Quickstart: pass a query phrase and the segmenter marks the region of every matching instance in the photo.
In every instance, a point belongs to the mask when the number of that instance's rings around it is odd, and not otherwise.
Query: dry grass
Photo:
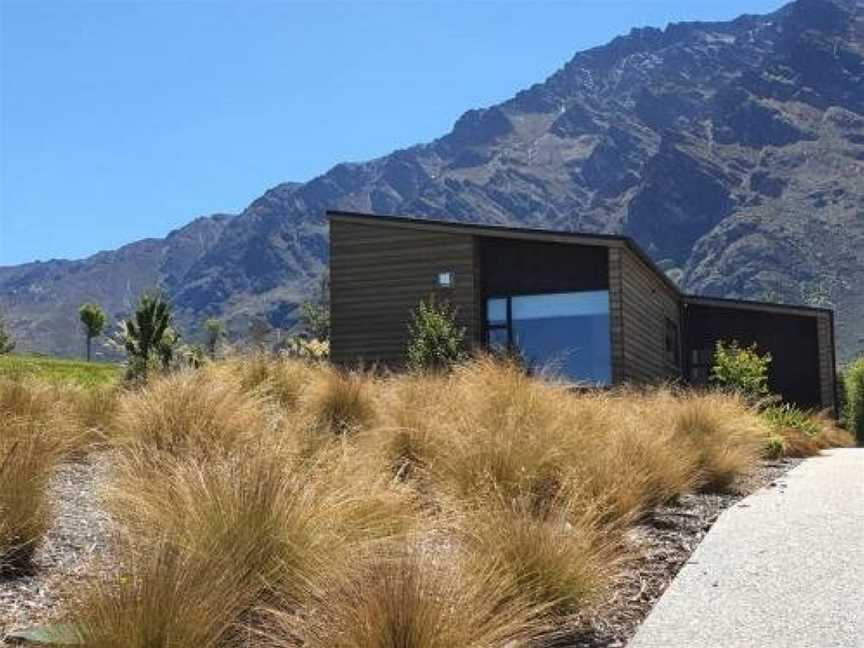
[[[461,537],[468,553],[468,567],[481,574],[491,571],[510,582],[514,588],[536,604],[549,606],[558,614],[574,613],[594,604],[609,585],[610,577],[616,572],[622,557],[622,543],[618,530],[603,522],[598,514],[584,511],[581,501],[574,506],[564,498],[538,514],[530,498],[490,503],[463,511]]]
[[[88,648],[151,648],[155,646],[192,646],[203,648],[232,645],[241,632],[236,623],[250,596],[247,588],[252,579],[245,565],[253,563],[244,552],[248,547],[220,547],[220,551],[193,554],[179,550],[171,543],[157,543],[145,554],[129,554],[122,577],[96,579],[87,584],[70,607],[67,617],[75,629],[77,643]]]
[[[529,645],[565,616],[582,614],[609,587],[626,555],[626,530],[656,505],[697,489],[725,490],[754,468],[778,432],[744,402],[730,395],[657,389],[578,393],[555,381],[527,377],[516,365],[481,358],[446,374],[377,377],[301,361],[254,356],[214,363],[201,370],[161,377],[135,392],[77,394],[63,411],[73,428],[108,437],[116,466],[106,497],[122,538],[127,574],[92,583],[70,613],[91,646],[238,645],[377,647]],[[0,387],[0,407],[43,423],[58,420],[53,393]],[[843,433],[821,419],[818,446],[844,441]]]
[[[224,457],[268,432],[272,426],[262,399],[243,391],[238,381],[215,372],[195,372],[187,371],[158,378],[140,390],[127,392],[119,400],[112,430],[113,442],[122,447],[144,446],[155,459],[158,455],[183,456],[206,459]]]
[[[56,445],[44,422],[24,417],[7,417],[0,420],[0,577],[29,571],[33,552],[47,529],[49,512],[47,488],[59,455]]]
[[[763,456],[771,428],[737,396],[708,392],[689,394],[679,397],[674,425],[681,442],[689,444],[697,463],[698,479],[702,489],[723,491],[729,488],[737,477],[750,473]]]
[[[16,380],[0,377],[0,574],[13,574],[29,571],[33,553],[47,529],[49,519],[48,486],[58,462],[64,458],[86,450],[92,441],[83,417],[79,418],[78,404],[83,402],[83,388],[44,382],[34,378],[27,377]]]
[[[303,646],[310,648],[501,648],[508,646],[539,645],[540,640],[551,638],[553,630],[545,616],[547,606],[535,604],[521,594],[511,581],[494,570],[483,572],[465,570],[462,565],[437,563],[427,554],[414,550],[375,557],[349,577],[338,579],[321,592],[314,614],[300,619],[282,609],[270,610],[266,617],[266,645],[276,648]]]
[[[374,379],[364,373],[352,371],[332,370],[325,373],[311,386],[306,406],[319,430],[329,434],[340,434],[356,432],[370,426],[375,418],[375,409],[373,397]]]
[[[307,387],[316,377],[327,372],[326,368],[322,365],[295,358],[271,358],[263,354],[258,353],[247,356],[235,357],[226,362],[209,369],[222,372],[239,380],[244,390],[266,396],[288,411],[296,411]]]

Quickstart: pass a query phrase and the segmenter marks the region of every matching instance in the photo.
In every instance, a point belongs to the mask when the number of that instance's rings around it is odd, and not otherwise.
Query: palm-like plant
[[[166,353],[164,347],[170,341],[165,339],[167,332],[171,331],[171,311],[170,304],[164,300],[159,293],[145,293],[141,297],[133,317],[127,320],[123,327],[122,335],[124,345],[133,373],[138,373],[146,379],[149,363],[154,353],[158,353],[164,360]],[[172,332],[166,337],[170,337],[172,346],[177,336]]]
[[[98,304],[86,303],[79,308],[79,315],[84,331],[86,339],[86,358],[88,362],[91,360],[91,347],[93,339],[102,335],[107,319],[105,312]]]

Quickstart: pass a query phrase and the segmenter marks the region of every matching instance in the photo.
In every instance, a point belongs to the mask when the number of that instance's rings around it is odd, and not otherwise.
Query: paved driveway
[[[807,460],[788,473],[775,487],[761,490],[724,512],[667,590],[628,646],[633,648],[864,648],[864,449],[840,449]]]

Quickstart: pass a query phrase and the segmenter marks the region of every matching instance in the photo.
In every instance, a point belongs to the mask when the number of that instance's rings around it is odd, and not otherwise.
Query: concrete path
[[[763,489],[724,512],[659,601],[628,646],[634,648],[864,648],[864,449],[841,449],[805,461],[778,481],[778,487]]]

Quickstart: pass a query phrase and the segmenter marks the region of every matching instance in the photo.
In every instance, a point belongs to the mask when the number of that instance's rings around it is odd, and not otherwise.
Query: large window
[[[575,381],[606,385],[611,383],[611,370],[608,290],[532,295],[519,295],[492,298],[487,301],[487,343],[491,349],[509,349],[520,354],[531,367],[551,371]]]

